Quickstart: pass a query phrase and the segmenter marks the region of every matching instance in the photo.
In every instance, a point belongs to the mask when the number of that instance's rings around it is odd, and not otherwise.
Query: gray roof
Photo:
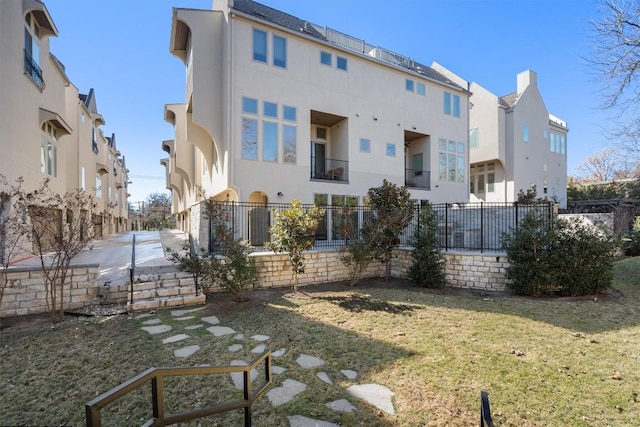
[[[269,22],[275,25],[315,38],[324,42],[331,43],[314,25],[307,21],[251,0],[234,0],[232,9],[237,11]],[[411,63],[400,65],[401,67],[423,75],[427,78],[446,84],[464,91],[468,90],[460,86],[442,74],[428,66],[411,60]],[[399,54],[398,57],[403,57]],[[358,53],[363,54],[363,52]]]
[[[499,99],[500,105],[506,108],[512,108],[516,103],[519,98],[520,94],[516,93],[518,92],[514,92],[501,97],[499,97]]]

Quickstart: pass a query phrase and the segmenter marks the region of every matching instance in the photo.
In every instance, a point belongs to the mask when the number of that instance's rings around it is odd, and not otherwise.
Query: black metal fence
[[[545,218],[552,218],[558,213],[553,203],[522,204],[518,203],[446,203],[431,205],[438,218],[436,231],[440,247],[444,251],[456,250],[502,252],[501,236],[515,228],[518,224],[529,212],[536,211]],[[277,210],[290,208],[289,204],[280,203],[219,202],[218,215],[222,215],[225,223],[233,231],[236,239],[249,242],[253,250],[263,250],[265,245],[269,240],[269,228],[273,221]],[[314,249],[342,248],[347,242],[348,237],[362,229],[364,224],[373,220],[374,212],[370,206],[318,206],[323,212],[323,216],[315,235]],[[401,246],[411,246],[412,237],[419,226],[419,213],[424,207],[416,204],[412,221],[400,236]],[[209,219],[208,248],[210,253],[218,252],[221,248],[216,240],[212,219]],[[314,205],[302,205],[304,209],[309,209]]]

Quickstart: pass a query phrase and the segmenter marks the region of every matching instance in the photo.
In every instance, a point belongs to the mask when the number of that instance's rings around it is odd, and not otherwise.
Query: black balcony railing
[[[423,189],[430,190],[430,171],[417,170],[413,169],[405,169],[405,185],[406,187]]]
[[[311,179],[320,180],[333,181],[348,182],[348,161],[311,156]]]
[[[45,86],[42,75],[42,71],[37,63],[25,49],[24,52],[24,74],[28,75],[41,92],[44,90]]]

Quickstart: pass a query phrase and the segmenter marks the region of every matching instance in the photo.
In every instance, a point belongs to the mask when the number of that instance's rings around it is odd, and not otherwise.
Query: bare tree
[[[173,227],[173,223],[171,215],[172,200],[171,195],[164,193],[151,193],[147,198],[140,208],[145,230],[159,230]]]
[[[588,157],[580,164],[576,168],[580,173],[580,180],[586,182],[604,182],[609,181],[614,178],[619,169],[618,166],[620,162],[619,150],[612,147],[610,148],[606,148]]]
[[[589,61],[603,87],[602,93],[603,97],[602,107],[613,110],[616,115],[609,130],[609,136],[615,140],[615,145],[636,154],[640,149],[640,85],[639,81],[640,73],[640,3],[636,0],[602,0],[600,8],[600,17],[592,23],[594,46],[594,57]]]

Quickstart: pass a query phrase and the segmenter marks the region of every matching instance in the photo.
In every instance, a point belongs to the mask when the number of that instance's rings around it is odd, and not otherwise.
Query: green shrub
[[[237,301],[243,301],[245,291],[251,286],[255,287],[258,275],[255,259],[249,255],[248,246],[241,242],[232,242],[227,246],[224,256],[216,258],[215,268],[211,268],[210,272],[216,284],[218,284],[223,291],[233,294]]]
[[[640,216],[635,219],[633,230],[626,236],[624,245],[624,249],[625,255],[630,256],[640,256]]]
[[[412,243],[414,247],[412,254],[413,262],[409,270],[409,277],[415,285],[422,287],[441,287],[446,285],[445,272],[445,264],[444,259],[438,247],[437,230],[437,214],[432,208],[430,204],[420,209],[418,220],[419,224],[412,239]]]
[[[345,246],[340,249],[340,259],[349,271],[350,285],[355,285],[361,278],[364,271],[374,259],[374,251],[369,242],[363,239],[350,239]]]
[[[617,242],[600,227],[584,224],[578,219],[568,220],[557,218],[550,221],[544,214],[531,211],[512,233],[503,235],[503,244],[511,265],[507,268],[508,288],[519,294],[536,296],[549,295],[569,295],[574,296],[603,291],[612,283],[613,256],[617,247]]]

